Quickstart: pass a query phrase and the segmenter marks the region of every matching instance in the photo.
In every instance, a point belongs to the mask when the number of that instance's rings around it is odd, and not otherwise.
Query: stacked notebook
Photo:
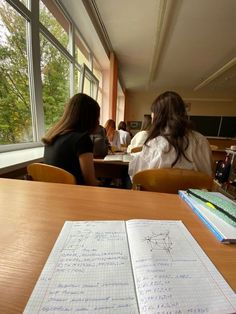
[[[236,203],[226,197],[220,193],[214,192],[209,192],[201,190],[195,189],[190,189],[186,191],[179,191],[179,194],[194,211],[203,221],[221,242],[225,242],[236,243]]]

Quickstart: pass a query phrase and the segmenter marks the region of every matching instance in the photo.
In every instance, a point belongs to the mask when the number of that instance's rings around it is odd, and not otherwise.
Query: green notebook
[[[236,227],[236,202],[235,204],[231,201],[217,195],[215,193],[197,189],[191,189],[187,190],[187,192],[190,196],[198,202],[212,210],[213,214],[214,213],[228,223]]]

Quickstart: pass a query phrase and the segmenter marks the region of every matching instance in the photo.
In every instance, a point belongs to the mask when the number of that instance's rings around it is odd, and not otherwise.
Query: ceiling
[[[236,0],[83,0],[92,6],[101,31],[109,50],[114,51],[118,59],[120,80],[122,85],[126,90],[135,91],[174,90],[179,91],[190,97],[213,97],[231,101],[236,99]]]

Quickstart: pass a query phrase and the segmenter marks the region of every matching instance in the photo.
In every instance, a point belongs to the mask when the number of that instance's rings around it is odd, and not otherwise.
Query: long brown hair
[[[116,125],[114,120],[110,119],[105,123],[104,128],[106,129],[106,133],[108,138],[110,142],[112,142],[116,131]]]
[[[87,95],[82,93],[78,93],[73,96],[66,105],[63,115],[59,121],[50,129],[42,139],[43,143],[48,144],[53,143],[58,136],[72,131],[85,132],[92,133],[97,127],[99,122],[100,108],[98,104],[94,99]]]
[[[172,145],[176,152],[176,157],[174,161],[171,166],[173,167],[182,156],[188,160],[190,160],[186,157],[185,152],[189,144],[189,141],[187,135],[192,128],[190,122],[188,121],[185,104],[181,97],[175,92],[167,91],[157,97],[152,104],[151,109],[152,114],[153,112],[153,119],[148,138],[146,139],[145,144],[148,145],[148,142],[158,136],[162,136],[168,141],[170,145],[170,150]]]
[[[145,113],[144,118],[142,124],[141,131],[149,131],[151,126],[152,121],[151,116],[152,115],[146,114]]]

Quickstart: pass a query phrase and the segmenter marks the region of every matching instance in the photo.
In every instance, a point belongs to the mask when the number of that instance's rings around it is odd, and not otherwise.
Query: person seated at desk
[[[141,131],[137,132],[135,135],[131,140],[131,142],[127,149],[127,153],[130,153],[133,148],[143,146],[143,145],[146,140],[148,136],[148,132],[150,129],[152,121],[151,116],[152,115],[144,115],[144,119],[142,124]]]
[[[146,169],[159,168],[172,168],[172,167],[188,169],[199,171],[212,176],[212,153],[207,139],[201,134],[193,130],[187,116],[185,104],[181,97],[175,92],[167,91],[156,98],[151,107],[152,125],[148,136],[141,152],[136,154],[129,164],[129,174],[131,178],[138,172]]]
[[[93,185],[99,185],[99,181],[96,179],[93,161],[93,144],[90,138],[90,134],[98,127],[99,122],[100,108],[97,102],[86,94],[78,93],[71,98],[65,108],[64,113],[60,120],[49,130],[42,140],[45,145],[44,158],[44,163],[64,169],[74,175],[78,184]]]
[[[118,126],[118,130],[120,138],[120,144],[125,146],[126,147],[130,144],[131,140],[131,138],[130,134],[126,129],[126,123],[123,121],[121,121]]]
[[[105,123],[104,129],[105,128],[108,139],[110,144],[113,149],[118,150],[120,149],[120,137],[118,131],[116,129],[116,125],[114,120],[110,119]]]
[[[106,131],[104,127],[100,125],[99,125],[93,134],[90,135],[90,137],[93,143],[93,153],[95,158],[104,158],[108,153],[109,149],[111,149],[111,148],[110,144],[106,135]]]

